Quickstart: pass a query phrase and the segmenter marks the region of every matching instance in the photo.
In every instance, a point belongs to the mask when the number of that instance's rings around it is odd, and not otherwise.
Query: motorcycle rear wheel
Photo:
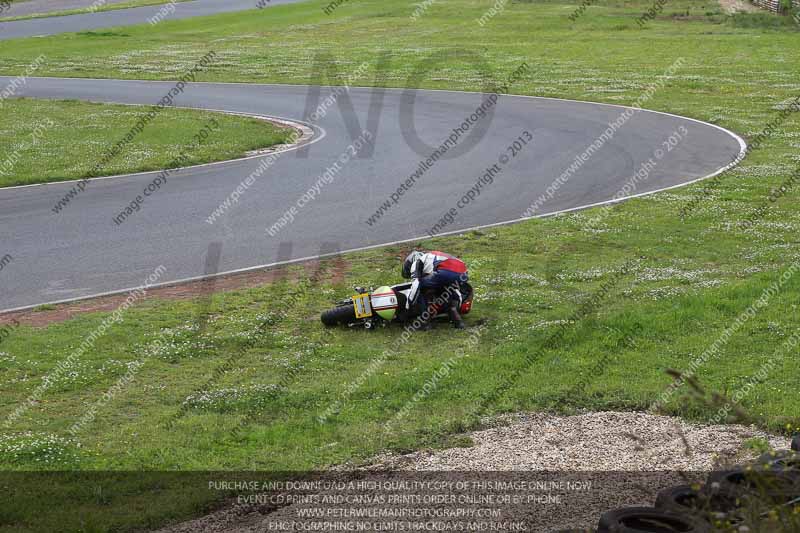
[[[324,312],[321,315],[321,320],[324,325],[329,326],[344,325],[356,322],[355,311],[352,303],[347,305],[342,305]]]

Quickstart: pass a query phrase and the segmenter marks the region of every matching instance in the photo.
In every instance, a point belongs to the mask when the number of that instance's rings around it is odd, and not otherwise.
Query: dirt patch
[[[728,14],[732,14],[742,12],[757,12],[761,10],[758,7],[744,0],[719,0],[723,11]]]
[[[287,278],[298,279],[302,276],[297,274],[291,275],[288,267],[283,266],[249,272],[234,274],[152,289],[138,302],[150,300],[188,300],[212,294],[259,287]],[[16,320],[21,324],[36,327],[43,327],[53,323],[65,321],[83,313],[98,312],[111,312],[118,308],[128,296],[128,292],[122,294],[99,297],[51,306],[41,309],[26,310],[0,314],[0,325],[11,324]],[[331,268],[331,283],[339,283],[345,279],[350,265],[343,257],[339,256],[322,262]],[[316,260],[312,260],[303,264],[307,276],[311,276],[321,263]]]
[[[753,459],[756,454],[744,447],[747,440],[757,437],[765,439],[776,449],[788,449],[789,439],[769,435],[752,427],[736,425],[707,426],[689,423],[676,418],[637,413],[601,412],[567,417],[544,414],[515,415],[501,420],[505,424],[469,434],[475,443],[473,447],[419,452],[406,455],[381,457],[368,467],[356,470],[336,470],[355,479],[364,479],[364,475],[396,480],[402,476],[461,475],[471,472],[489,479],[508,476],[531,480],[554,474],[573,477],[590,476],[599,483],[598,488],[578,495],[579,501],[566,501],[552,505],[519,505],[509,507],[502,519],[522,521],[529,525],[526,531],[549,531],[569,527],[594,528],[601,513],[618,507],[636,505],[652,505],[658,490],[684,483],[702,481],[710,469]],[[242,533],[270,530],[270,524],[303,522],[300,531],[309,524],[300,511],[302,503],[279,507],[255,504],[239,503],[198,519],[163,529],[158,533],[185,533],[197,531],[224,533]],[[365,504],[344,506],[358,510],[380,509],[380,505]],[[315,519],[316,524],[330,519]]]

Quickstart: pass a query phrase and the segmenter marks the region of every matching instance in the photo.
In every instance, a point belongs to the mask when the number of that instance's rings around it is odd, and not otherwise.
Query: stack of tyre
[[[800,532],[800,437],[794,437],[791,451],[765,453],[755,463],[728,470],[711,472],[704,484],[696,486],[685,485],[670,488],[660,491],[653,507],[634,507],[617,509],[605,513],[600,520],[597,533],[680,532],[688,533],[720,531],[743,532]]]

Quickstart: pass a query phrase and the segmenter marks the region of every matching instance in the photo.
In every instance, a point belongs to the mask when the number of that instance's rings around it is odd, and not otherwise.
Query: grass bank
[[[127,312],[124,322],[114,326],[3,435],[3,469],[301,470],[365,459],[382,450],[400,451],[461,443],[454,434],[477,425],[482,415],[521,410],[650,409],[707,421],[717,417],[717,408],[688,397],[685,385],[660,403],[672,380],[666,369],[694,370],[703,386],[731,400],[761,426],[778,432],[800,424],[796,351],[781,348],[799,329],[800,274],[791,269],[800,259],[800,202],[792,179],[800,162],[800,121],[795,113],[788,115],[739,167],[715,180],[614,206],[419,243],[458,254],[469,263],[478,296],[466,335],[442,328],[413,336],[393,355],[383,359],[383,351],[401,343],[402,331],[322,330],[316,316],[329,303],[350,293],[350,284],[378,285],[398,279],[403,247],[392,247],[326,262],[316,288],[302,271],[264,287],[217,295],[210,302],[147,302]],[[531,76],[515,84],[511,92],[627,104],[634,101],[681,56],[686,61],[647,102],[647,107],[711,121],[753,140],[800,89],[800,35],[792,25],[767,28],[750,18],[726,18],[715,3],[672,2],[643,28],[635,21],[651,8],[651,2],[600,2],[573,22],[567,17],[579,6],[560,2],[513,2],[482,26],[476,23],[495,2],[488,0],[440,0],[414,21],[414,3],[367,0],[342,4],[332,15],[324,15],[322,1],[189,21],[164,22],[158,32],[140,28],[3,43],[0,72],[17,75],[42,52],[48,58],[41,75],[167,79],[191,66],[212,47],[225,58],[199,75],[205,80],[309,83],[319,79],[309,65],[335,65],[355,85],[374,84],[374,69],[358,70],[363,61],[375,67],[380,49],[391,51],[384,83],[403,87],[420,60],[440,53],[436,70],[414,82],[420,87],[480,90],[487,78],[500,83],[523,61],[532,66]],[[95,313],[37,330],[21,325],[0,346],[0,413],[5,419],[107,316]],[[125,509],[123,500],[85,506],[118,511],[100,515],[97,530],[147,525],[177,514],[199,512],[205,501],[198,495],[165,508]],[[134,367],[136,379],[105,404],[97,401]],[[459,360],[429,392],[413,399],[454,354]],[[95,405],[97,415],[74,434],[68,430]],[[15,520],[23,525],[38,509],[28,506]],[[483,59],[480,71],[463,52]],[[75,520],[53,511],[51,520]]]
[[[4,102],[0,125],[0,186],[22,185],[80,179],[94,172],[93,165],[118,142],[124,138],[142,115],[148,111],[149,107],[31,99],[11,99]],[[122,155],[114,158],[100,171],[99,175],[113,175],[186,166],[241,157],[249,151],[268,147],[289,141],[291,131],[257,119],[194,110],[166,108],[141,133],[135,136]]]

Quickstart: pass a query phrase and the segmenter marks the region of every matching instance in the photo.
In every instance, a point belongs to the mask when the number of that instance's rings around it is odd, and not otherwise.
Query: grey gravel
[[[741,450],[745,440],[758,437],[767,439],[773,448],[785,449],[789,447],[788,439],[767,434],[755,428],[738,425],[720,425],[708,426],[689,423],[678,418],[640,413],[620,412],[599,412],[565,417],[539,413],[509,416],[500,421],[507,424],[470,434],[476,445],[470,448],[457,448],[434,452],[421,452],[399,457],[382,458],[379,464],[384,467],[420,470],[560,470],[587,471],[652,471],[657,470],[706,471],[727,464],[743,461],[753,456]]]
[[[336,469],[332,476],[356,479],[399,479],[385,470],[403,470],[419,479],[461,479],[483,472],[481,479],[568,480],[592,479],[592,490],[581,492],[555,490],[561,499],[556,505],[508,505],[503,508],[503,520],[524,521],[527,531],[552,531],[568,527],[594,528],[601,513],[617,507],[652,504],[659,490],[679,484],[701,482],[709,470],[752,460],[756,453],[744,446],[749,439],[764,438],[776,449],[789,448],[789,439],[767,434],[755,428],[738,425],[707,426],[689,423],[676,418],[639,413],[601,412],[572,416],[557,416],[545,414],[520,414],[493,420],[493,427],[470,434],[475,446],[434,451],[426,450],[400,456],[380,456],[364,469]],[[236,533],[271,531],[281,522],[295,525],[290,530],[307,530],[313,519],[299,518],[300,503],[276,509],[265,505],[233,503],[221,511],[165,529],[160,533],[185,533],[197,531]],[[386,509],[385,505],[364,504],[354,507]],[[379,530],[377,526],[365,530]]]

